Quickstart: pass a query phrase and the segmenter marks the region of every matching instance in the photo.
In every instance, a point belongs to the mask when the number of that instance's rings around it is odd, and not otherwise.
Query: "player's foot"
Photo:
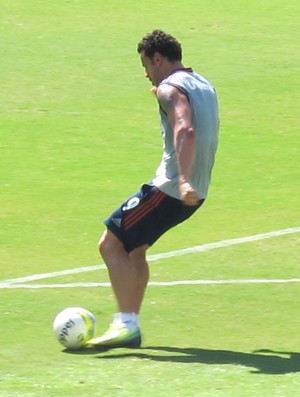
[[[103,336],[93,338],[86,343],[93,347],[108,350],[108,349],[125,347],[128,348],[136,348],[140,347],[142,341],[141,334],[139,329],[132,331],[125,326],[127,325],[119,324],[111,324],[110,328],[105,332]]]

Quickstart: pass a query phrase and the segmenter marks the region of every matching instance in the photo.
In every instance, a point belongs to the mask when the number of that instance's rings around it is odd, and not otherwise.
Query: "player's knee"
[[[108,230],[106,230],[102,235],[99,241],[99,242],[98,246],[100,254],[104,257],[108,254],[112,252],[114,252],[123,247],[120,241]]]
[[[107,233],[105,232],[104,232],[101,237],[98,243],[98,245],[99,253],[103,256],[108,249],[109,245],[109,242],[107,237]]]

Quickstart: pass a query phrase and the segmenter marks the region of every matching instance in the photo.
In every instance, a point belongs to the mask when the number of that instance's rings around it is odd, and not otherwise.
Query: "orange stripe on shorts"
[[[164,199],[165,195],[164,193],[158,190],[157,190],[149,200],[137,207],[135,211],[131,213],[125,218],[124,223],[124,229],[126,230],[132,227],[136,224],[142,219],[157,206],[158,206],[160,202]]]

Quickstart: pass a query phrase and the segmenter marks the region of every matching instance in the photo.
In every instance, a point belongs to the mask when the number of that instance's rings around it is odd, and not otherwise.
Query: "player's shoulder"
[[[157,87],[156,94],[158,98],[162,98],[167,97],[171,95],[175,95],[177,91],[176,87],[168,83],[166,83],[164,82]]]
[[[180,86],[175,85],[171,84],[168,82],[164,82],[157,87],[156,94],[157,98],[160,102],[171,101],[175,99],[178,99],[185,94]]]

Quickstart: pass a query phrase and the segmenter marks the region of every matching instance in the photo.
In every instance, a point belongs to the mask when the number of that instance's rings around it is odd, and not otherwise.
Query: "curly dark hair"
[[[172,35],[168,34],[161,30],[155,30],[146,35],[139,43],[137,49],[138,53],[141,54],[142,52],[149,58],[153,58],[155,51],[164,56],[171,62],[177,61],[181,61],[182,57],[182,50],[181,45]]]

